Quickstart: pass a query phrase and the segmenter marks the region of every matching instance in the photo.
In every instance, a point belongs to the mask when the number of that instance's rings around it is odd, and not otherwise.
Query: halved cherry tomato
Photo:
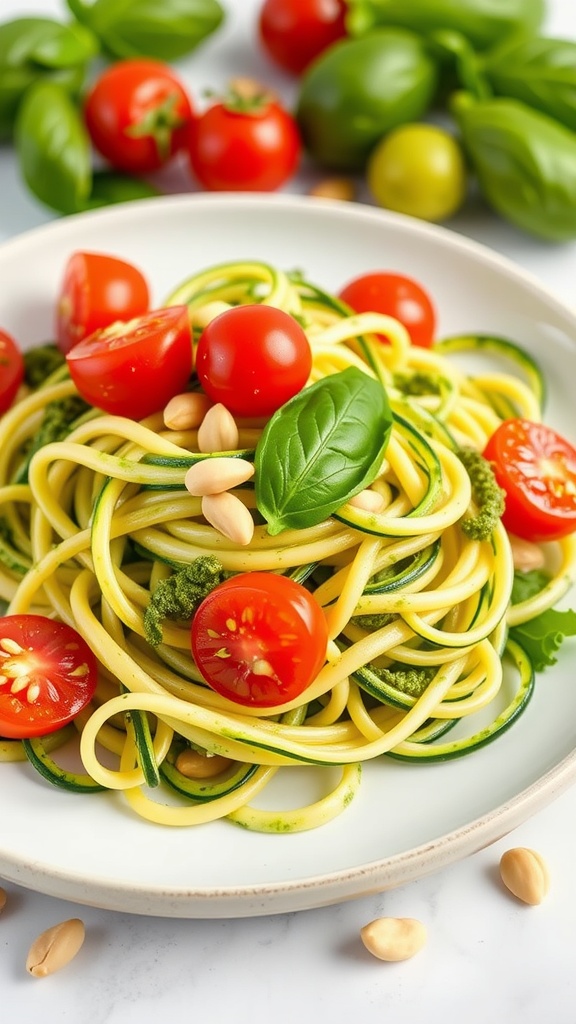
[[[135,419],[141,419],[163,408],[172,397],[185,389],[192,371],[192,341],[188,311],[186,306],[172,306],[147,313],[129,322],[118,322],[87,337],[72,348],[66,357],[71,376],[82,397],[91,404],[109,413]]]
[[[422,347],[430,347],[434,340],[436,325],[436,312],[431,298],[422,286],[410,277],[396,273],[385,271],[376,271],[356,277],[340,291],[339,297],[356,312],[376,312],[391,316],[400,321],[406,328],[414,345]]]
[[[310,373],[312,362],[311,348],[303,328],[292,316],[282,310],[263,304],[249,304],[231,308],[215,317],[203,330],[196,353],[196,370],[203,389],[214,402],[224,404],[235,416],[254,417],[269,416],[304,387]]]
[[[512,534],[535,542],[544,542],[559,539],[576,531],[576,448],[555,431],[541,423],[520,419],[511,419],[503,422],[490,438],[483,455],[492,463],[497,482],[506,493],[503,523]]]
[[[17,393],[24,376],[24,362],[23,357],[14,339],[7,333],[0,330],[0,413],[6,411],[11,405]]]
[[[197,609],[192,622],[191,642],[194,659],[204,678],[216,692],[240,704],[261,707],[280,705],[298,697],[313,681],[325,661],[328,634],[325,617],[319,605],[305,588],[289,578],[266,572],[248,572],[232,577],[212,590]]]
[[[300,134],[294,117],[277,103],[264,96],[260,98],[256,97],[250,103],[233,95],[227,101],[213,104],[198,118],[189,134],[189,154],[192,171],[203,188],[213,191],[273,191],[285,183],[296,172],[301,152]]]
[[[259,14],[259,32],[264,48],[275,63],[291,73],[299,74],[321,53],[334,42],[346,36],[345,14],[347,9],[345,0],[264,0]]]
[[[131,174],[144,174],[159,170],[186,143],[187,133],[194,116],[191,102],[183,85],[170,67],[160,61],[138,58],[126,58],[107,67],[97,79],[87,96],[84,112],[87,129],[95,147],[115,168]]]
[[[103,253],[77,251],[71,255],[66,265],[58,296],[56,314],[56,336],[58,344],[64,354],[85,337],[119,320],[129,320],[148,311],[150,299],[148,284],[140,270],[131,263]]]
[[[97,683],[97,661],[89,646],[76,630],[66,624],[36,614],[20,614],[0,618],[0,735],[7,738],[20,739],[43,735],[52,732],[68,723],[85,708],[94,695]]]

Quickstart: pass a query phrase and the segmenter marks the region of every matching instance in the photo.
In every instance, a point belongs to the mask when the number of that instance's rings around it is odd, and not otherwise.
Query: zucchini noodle
[[[359,789],[362,763],[387,756],[418,762],[440,761],[470,752],[502,733],[526,707],[533,689],[533,672],[524,652],[507,638],[508,627],[551,607],[570,587],[576,562],[576,544],[570,537],[553,545],[549,583],[533,598],[511,606],[514,567],[510,539],[500,522],[487,539],[473,539],[462,527],[477,511],[471,479],[457,452],[466,446],[481,450],[505,415],[540,419],[543,384],[537,366],[512,343],[474,336],[440,342],[428,350],[413,347],[401,323],[376,313],[352,314],[338,299],[297,275],[255,261],[231,263],[207,269],[179,285],[165,304],[187,304],[196,340],[210,304],[268,303],[296,316],[308,335],[313,357],[309,383],[354,366],[385,386],[393,415],[392,433],[380,474],[371,486],[383,506],[376,512],[350,501],[320,524],[271,536],[257,514],[253,481],[232,491],[255,517],[254,537],[246,547],[234,543],[203,519],[200,500],[184,488],[185,471],[201,458],[196,430],[167,430],[161,412],[138,422],[89,410],[74,423],[65,439],[39,447],[22,476],[27,448],[37,433],[46,404],[76,394],[73,383],[57,374],[37,391],[21,398],[0,423],[0,592],[11,614],[34,612],[62,620],[80,632],[99,660],[100,678],[93,704],[60,733],[22,743],[0,739],[0,761],[28,758],[51,781],[78,791],[122,795],[136,814],[160,825],[187,826],[224,818],[252,831],[287,832],[318,827],[345,809]],[[164,621],[159,646],[148,643],[144,620],[154,587],[199,557],[214,554],[227,575],[252,570],[286,574],[305,585],[326,613],[329,639],[324,665],[302,696],[276,707],[240,706],[214,692],[204,681],[190,652],[190,622]],[[259,797],[278,771],[289,771],[297,795],[304,766],[312,766],[323,792],[293,808],[267,808]],[[468,373],[452,355],[468,350],[517,359],[519,372]],[[200,781],[179,772],[178,755],[191,750],[224,760],[218,772]],[[74,734],[83,768],[76,774],[60,769],[51,756]],[[239,421],[238,456],[252,459],[263,424]]]

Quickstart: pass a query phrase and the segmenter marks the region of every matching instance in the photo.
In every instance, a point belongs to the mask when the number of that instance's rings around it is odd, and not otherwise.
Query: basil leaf
[[[495,93],[515,98],[553,117],[576,132],[576,42],[568,40],[535,37],[500,47],[487,56],[484,66],[484,71]]]
[[[218,0],[95,0],[91,3],[86,3],[81,0],[67,0],[68,6],[74,15],[94,32],[110,55],[119,58],[143,56],[170,62],[179,59],[192,51],[209,35],[218,28],[224,17],[224,11]]]
[[[451,106],[460,130],[463,145],[477,178],[484,198],[502,216],[529,233],[553,241],[566,241],[576,238],[576,134],[554,119],[518,100],[500,97],[474,103],[469,94],[458,93],[452,99]]]
[[[13,125],[20,101],[27,89],[37,80],[44,79],[56,82],[75,95],[79,92],[84,80],[87,64],[97,52],[98,44],[94,35],[81,25],[64,25],[52,19],[24,17],[15,19],[0,25],[0,139],[8,139],[12,136]]]
[[[393,25],[412,29],[424,35],[439,29],[448,29],[462,33],[475,49],[484,49],[515,33],[535,33],[543,22],[546,11],[546,0],[347,0],[347,29],[353,35],[369,34],[376,26]]]
[[[79,110],[62,86],[46,81],[39,81],[26,92],[19,109],[15,127],[15,143],[22,173],[29,188],[43,203],[60,213],[68,214],[82,209],[91,189],[92,179],[89,138]]]
[[[73,23],[69,25],[55,25],[54,30],[46,34],[38,42],[31,54],[32,59],[46,68],[57,69],[86,64],[98,55],[99,49],[98,41],[92,32],[80,24]]]
[[[104,170],[100,170],[93,173],[92,189],[90,195],[82,206],[83,209],[93,209],[108,205],[147,198],[155,197],[161,194],[160,190],[145,180],[118,172]]]
[[[386,393],[381,384],[353,366],[323,379],[300,392],[276,412],[265,427],[255,452],[255,486],[258,509],[268,522],[268,533],[275,535],[287,528],[301,529],[318,524],[374,480],[380,469],[392,428],[392,417]]]

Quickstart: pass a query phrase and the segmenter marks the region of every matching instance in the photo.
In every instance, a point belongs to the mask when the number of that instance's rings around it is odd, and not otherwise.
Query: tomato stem
[[[162,103],[149,110],[139,121],[128,126],[125,130],[125,134],[131,138],[138,139],[148,137],[153,138],[159,157],[162,161],[166,161],[170,155],[173,132],[185,124],[185,119],[178,114],[176,110],[179,98],[177,92],[173,90]]]

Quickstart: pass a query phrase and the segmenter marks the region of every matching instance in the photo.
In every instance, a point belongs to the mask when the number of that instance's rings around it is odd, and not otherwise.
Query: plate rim
[[[543,298],[553,305],[559,313],[566,315],[576,324],[576,311],[554,294],[549,287],[542,283],[534,272],[524,268],[513,259],[483,242],[464,235],[448,225],[434,223],[364,203],[312,196],[306,194],[257,192],[243,193],[221,191],[209,193],[175,193],[133,200],[59,217],[27,229],[21,233],[0,241],[0,257],[4,257],[6,251],[24,246],[47,234],[66,234],[70,228],[79,223],[83,224],[134,219],[140,211],[147,210],[158,215],[164,207],[227,206],[269,206],[284,210],[296,209],[321,216],[324,211],[355,220],[361,219],[370,222],[380,221],[422,237],[437,238],[477,257],[495,268],[499,267],[520,283],[529,284]]]
[[[0,848],[0,871],[6,880],[57,898],[110,911],[145,916],[166,916],[185,919],[209,919],[272,916],[288,912],[310,910],[394,889],[434,873],[475,853],[501,839],[563,793],[576,780],[576,748],[540,777],[513,797],[482,815],[436,838],[404,851],[354,867],[288,881],[205,888],[174,886],[127,887],[126,883],[76,875],[53,868],[42,868],[31,860],[17,862],[25,871],[23,877],[18,869],[11,874],[6,866],[18,866],[16,861],[3,860]],[[95,886],[100,895],[87,896],[86,885]],[[279,902],[270,905],[271,897]]]

